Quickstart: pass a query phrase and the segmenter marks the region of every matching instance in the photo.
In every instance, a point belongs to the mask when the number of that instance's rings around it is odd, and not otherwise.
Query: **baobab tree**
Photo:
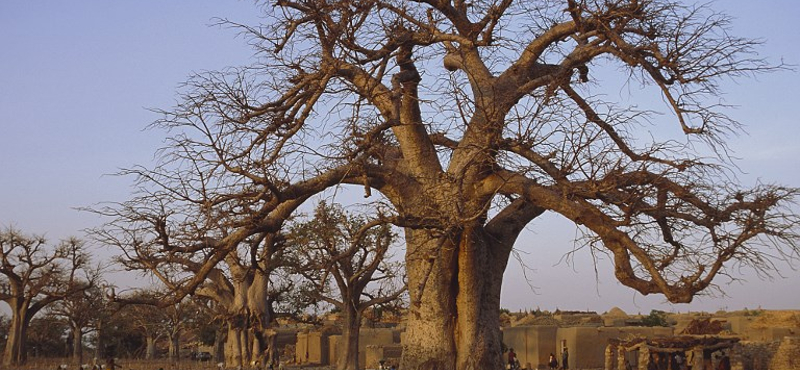
[[[313,288],[308,291],[313,300],[326,302],[339,309],[343,317],[342,338],[337,366],[338,370],[359,369],[358,354],[359,333],[364,313],[367,309],[391,303],[397,300],[405,290],[401,266],[388,259],[390,248],[398,238],[389,225],[382,222],[379,218],[372,222],[363,217],[349,214],[339,206],[320,202],[315,209],[312,220],[293,222],[287,234],[287,243],[290,247],[288,255],[293,256],[296,271],[303,276]]]
[[[166,308],[160,308],[153,305],[141,304],[127,304],[122,305],[116,316],[121,321],[125,322],[126,327],[132,329],[132,332],[137,333],[142,337],[144,344],[144,358],[150,360],[157,359],[157,345],[160,340],[165,337],[170,329],[169,320],[169,315]],[[122,299],[132,301],[160,296],[157,290],[153,289],[145,289],[132,292]],[[117,355],[105,350],[105,348],[99,348],[103,353],[102,358]],[[173,343],[170,343],[171,350]]]
[[[255,361],[262,364],[277,362],[276,333],[272,327],[276,316],[275,308],[281,295],[292,289],[293,284],[282,271],[284,264],[277,233],[259,233],[237,242],[234,248],[219,248],[220,244],[229,242],[224,223],[230,221],[221,217],[213,224],[191,223],[185,226],[170,219],[177,212],[160,203],[158,207],[131,207],[123,204],[117,208],[109,207],[99,212],[114,216],[116,220],[93,234],[97,240],[104,244],[118,247],[123,255],[116,261],[129,270],[146,272],[157,278],[166,289],[158,295],[117,297],[118,302],[164,307],[179,304],[188,293],[214,302],[215,311],[226,327],[224,356],[227,366],[246,366]]]
[[[503,273],[522,228],[544,213],[554,213],[573,223],[584,235],[587,247],[610,256],[617,280],[644,295],[661,294],[674,303],[688,302],[711,286],[717,276],[732,276],[742,265],[769,274],[777,261],[797,257],[797,215],[789,207],[799,190],[767,183],[748,188],[726,180],[735,168],[725,153],[725,136],[740,129],[717,99],[721,80],[777,69],[755,55],[759,42],[731,35],[729,18],[706,6],[667,0],[549,1],[482,0],[423,0],[407,2],[390,0],[281,0],[263,7],[263,25],[239,25],[259,54],[253,65],[193,75],[182,89],[178,104],[153,125],[171,131],[170,141],[155,168],[134,168],[126,172],[138,176],[143,191],[124,205],[133,208],[169,203],[173,229],[188,230],[195,224],[224,224],[225,234],[212,239],[196,275],[175,293],[191,293],[230,251],[255,234],[277,235],[300,205],[314,195],[345,183],[363,187],[365,195],[394,209],[386,218],[404,230],[410,303],[401,369],[490,369],[502,366],[498,311]],[[640,125],[649,115],[631,109],[628,101],[603,101],[598,98],[605,81],[629,81],[639,96],[651,95],[665,103],[653,125],[685,134],[686,143]],[[186,233],[198,241],[207,235]]]
[[[6,366],[24,364],[27,358],[26,345],[27,330],[33,317],[45,308],[68,297],[91,288],[97,277],[90,269],[90,260],[84,249],[84,242],[76,238],[70,238],[54,246],[50,244],[41,236],[28,236],[12,228],[8,228],[0,232],[0,299],[9,305],[12,315],[2,363]]]
[[[50,313],[61,318],[68,324],[70,332],[71,348],[71,355],[73,363],[78,365],[83,364],[83,345],[84,335],[93,329],[92,326],[97,317],[102,316],[101,312],[104,307],[104,293],[100,287],[101,284],[94,283],[92,288],[82,291],[76,292],[53,304],[49,310]],[[95,276],[99,277],[100,268]]]

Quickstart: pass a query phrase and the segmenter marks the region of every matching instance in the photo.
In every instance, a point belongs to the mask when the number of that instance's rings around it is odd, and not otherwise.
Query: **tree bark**
[[[249,312],[249,318],[251,338],[252,345],[250,351],[251,352],[247,362],[256,361],[258,366],[267,366],[272,348],[270,348],[269,334],[272,321],[269,304],[269,299],[268,295],[270,290],[269,281],[269,275],[259,268],[254,273],[252,283],[248,286],[247,293],[247,312]]]
[[[3,360],[3,364],[7,366],[24,364],[26,360],[25,342],[26,338],[26,333],[30,319],[27,305],[23,302],[9,302],[12,309],[12,317],[9,326],[9,330]]]
[[[178,333],[172,333],[169,336],[169,358],[170,362],[177,362],[180,358],[179,350],[180,346],[179,345],[179,341],[180,337]]]
[[[218,362],[223,361],[225,357],[225,353],[226,333],[223,328],[218,328],[215,335],[213,347],[213,353],[214,359]]]
[[[75,324],[73,324],[71,328],[72,332],[72,353],[73,363],[74,363],[79,365],[83,363],[83,347],[82,343],[83,337],[83,333],[82,328]]]
[[[449,241],[442,242],[425,230],[406,230],[407,249],[406,258],[410,299],[410,303],[401,368],[411,370],[454,370],[456,354],[454,335],[456,312],[455,290],[457,282],[454,275],[456,261],[453,252],[453,246]]]
[[[344,318],[344,323],[342,329],[342,346],[339,350],[340,355],[337,362],[337,370],[359,369],[358,354],[360,327],[362,313],[355,307],[351,307],[345,306],[342,311]]]
[[[458,250],[458,287],[456,295],[456,368],[462,370],[487,369],[499,369],[503,367],[499,316],[501,283],[506,260],[500,261],[496,259],[497,247],[493,246],[482,228],[463,231]]]
[[[145,359],[151,360],[155,359],[156,355],[156,348],[155,344],[156,342],[156,338],[152,335],[147,335],[146,338],[146,348]]]
[[[247,359],[245,358],[246,346],[246,334],[244,330],[236,325],[235,323],[231,322],[228,327],[227,336],[225,347],[225,365],[229,367],[244,366]]]
[[[407,238],[410,252],[407,256],[411,305],[405,339],[402,368],[416,370],[450,370],[499,369],[503,367],[499,316],[502,275],[506,267],[508,254],[507,249],[491,243],[493,239],[480,225],[466,228],[442,243],[420,231],[407,232],[412,236]]]
[[[264,365],[267,369],[272,364],[276,369],[280,360],[280,357],[277,345],[277,332],[273,330],[269,330],[266,334],[266,360]]]

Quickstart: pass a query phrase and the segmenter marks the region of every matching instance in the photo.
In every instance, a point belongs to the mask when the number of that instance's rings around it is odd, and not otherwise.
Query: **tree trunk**
[[[250,349],[251,357],[248,362],[251,366],[255,365],[259,367],[263,367],[266,363],[266,342],[263,331],[256,327],[251,327],[249,331],[250,335],[251,341]]]
[[[401,368],[412,370],[450,370],[499,369],[503,367],[499,318],[500,290],[508,255],[507,250],[492,245],[489,237],[480,226],[465,229],[443,244],[423,231],[407,231],[408,248],[406,261],[411,302]]]
[[[362,315],[360,311],[351,305],[346,303],[343,309],[344,323],[342,329],[342,346],[339,350],[340,355],[337,362],[337,370],[360,369],[358,361],[359,359],[358,355],[359,333]],[[366,366],[372,364],[361,364]]]
[[[82,346],[83,335],[82,328],[75,324],[73,324],[71,328],[72,332],[71,338],[72,340],[72,353],[73,363],[79,365],[83,363],[83,344]]]
[[[105,338],[103,319],[97,320],[96,329],[96,339],[94,355],[94,363],[99,359],[103,358],[102,352],[105,347]]]
[[[250,314],[249,320],[252,337],[252,360],[256,360],[259,366],[266,366],[272,356],[269,338],[273,319],[271,311],[269,296],[270,288],[269,273],[267,269],[257,269],[254,273],[252,282],[247,291],[247,307]]]
[[[410,302],[403,352],[400,368],[406,370],[455,370],[455,346],[454,335],[456,310],[455,305],[454,276],[450,273],[456,271],[453,265],[456,261],[452,252],[453,248],[447,243],[440,248],[438,239],[425,230],[406,230],[406,238],[407,244],[406,261]]]
[[[246,344],[243,340],[245,335],[244,330],[233,323],[229,323],[225,348],[225,365],[229,367],[245,366],[245,360],[244,355]]]
[[[225,349],[224,351],[226,337],[225,332],[222,328],[218,328],[216,331],[213,347],[213,355],[216,362],[224,361],[225,357]]]
[[[8,337],[6,343],[3,360],[3,364],[7,366],[24,364],[26,360],[26,334],[29,321],[27,317],[28,313],[27,307],[22,303],[13,305],[9,303],[13,310],[11,319],[9,325]]]
[[[173,363],[178,361],[180,357],[179,352],[179,339],[180,337],[178,333],[172,333],[169,337],[169,361]]]
[[[497,247],[490,244],[490,239],[481,228],[464,231],[458,249],[458,268],[456,304],[456,368],[460,370],[487,369],[499,369],[503,367],[499,316],[500,302],[500,293],[503,275],[507,262],[507,258],[498,260],[496,253],[500,252]]]
[[[146,338],[146,348],[145,359],[151,360],[155,359],[156,355],[156,340],[155,336],[151,335],[147,335]]]
[[[266,334],[266,360],[264,365],[267,369],[271,364],[277,369],[280,359],[280,355],[278,351],[277,342],[277,332],[274,330],[268,330]]]

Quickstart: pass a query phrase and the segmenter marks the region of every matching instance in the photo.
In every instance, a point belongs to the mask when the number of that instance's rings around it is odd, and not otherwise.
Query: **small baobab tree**
[[[102,283],[93,283],[91,288],[81,291],[75,292],[67,296],[62,300],[55,303],[49,308],[49,312],[63,319],[69,325],[71,344],[70,353],[73,363],[78,365],[83,364],[84,357],[84,342],[85,334],[93,330],[93,326],[95,319],[101,315],[103,310],[105,297],[101,287]],[[98,267],[92,275],[96,281],[100,278],[99,273],[100,269]]]
[[[339,370],[358,369],[364,366],[358,362],[359,335],[364,313],[368,309],[391,303],[397,300],[405,290],[402,273],[402,266],[396,261],[390,261],[390,247],[396,243],[397,238],[390,225],[378,219],[371,222],[364,217],[348,214],[340,205],[329,205],[323,201],[316,206],[312,220],[294,222],[289,228],[287,239],[296,272],[304,276],[313,289],[307,290],[312,298],[331,304],[343,315],[342,338],[337,366]]]
[[[90,289],[95,280],[93,274],[88,272],[90,260],[85,251],[85,243],[77,238],[70,238],[52,247],[42,236],[28,236],[12,228],[8,228],[0,232],[0,299],[10,305],[12,316],[4,353],[3,362],[6,366],[24,364],[27,358],[26,344],[27,330],[33,317],[38,313],[52,304],[85,290]]]

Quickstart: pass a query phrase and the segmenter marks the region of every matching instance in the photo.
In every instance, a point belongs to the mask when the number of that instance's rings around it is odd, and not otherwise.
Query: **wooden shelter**
[[[639,338],[625,341],[617,340],[610,340],[605,352],[605,370],[681,370],[685,369],[698,370],[717,370],[719,362],[728,362],[727,368],[730,369],[730,349],[739,342],[739,338],[728,338],[712,336],[679,336],[681,337],[658,338]]]

